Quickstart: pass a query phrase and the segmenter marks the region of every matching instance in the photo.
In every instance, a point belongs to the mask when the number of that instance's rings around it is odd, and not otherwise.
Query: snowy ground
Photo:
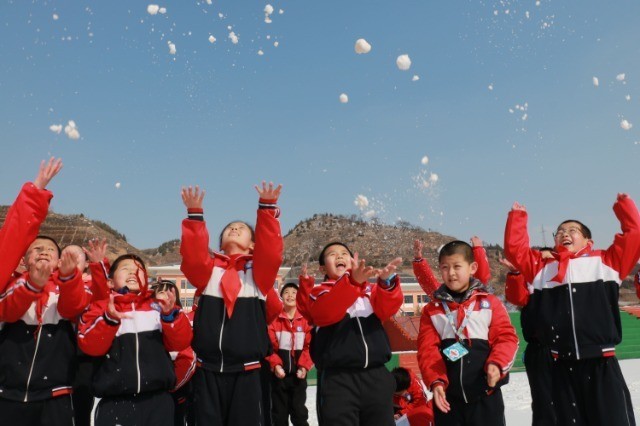
[[[510,382],[507,386],[503,387],[503,394],[506,409],[505,411],[507,424],[512,425],[524,425],[531,424],[531,411],[530,407],[531,401],[526,373],[515,373],[511,375]],[[632,397],[636,419],[640,418],[640,359],[619,361]],[[307,392],[307,406],[309,409],[309,424],[312,426],[318,426],[315,408],[316,386],[309,386]]]

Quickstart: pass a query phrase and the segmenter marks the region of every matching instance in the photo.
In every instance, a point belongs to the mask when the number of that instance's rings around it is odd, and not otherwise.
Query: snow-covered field
[[[531,424],[531,411],[530,407],[531,401],[526,373],[512,373],[509,385],[503,387],[503,395],[505,402],[505,407],[506,421],[508,425],[526,425]],[[632,397],[636,419],[640,418],[640,359],[619,361]],[[307,392],[307,406],[309,409],[309,424],[312,426],[318,425],[315,408],[316,386],[309,386]]]

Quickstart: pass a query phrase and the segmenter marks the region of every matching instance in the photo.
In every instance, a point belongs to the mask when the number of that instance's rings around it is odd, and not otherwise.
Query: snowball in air
[[[593,85],[596,87],[600,86],[599,85],[599,80],[598,78],[594,76],[592,79]]]
[[[151,15],[155,15],[157,14],[159,10],[159,6],[155,4],[149,4],[147,7],[147,12]]]
[[[355,46],[355,52],[358,54],[365,54],[370,52],[371,50],[371,46],[365,39],[361,38],[356,41]]]
[[[490,85],[489,83],[488,90],[492,91],[494,88],[493,83],[491,83]]]
[[[423,158],[422,156],[421,163],[423,165],[427,165],[429,161],[429,160],[428,156],[424,156]]]
[[[206,0],[206,2],[208,5],[212,5],[212,0]]]
[[[274,47],[278,47],[279,43],[280,42],[276,41],[274,43]]]
[[[52,16],[53,20],[57,20],[59,19],[59,15],[54,13]]]
[[[270,15],[273,13],[274,9],[272,5],[271,4],[267,4],[264,9],[265,14]]]
[[[396,62],[398,68],[403,71],[409,70],[409,69],[411,65],[411,61],[408,54],[405,54],[398,56]]]
[[[631,100],[631,97],[628,93],[625,97],[626,100],[629,101]]]
[[[621,82],[624,81],[626,76],[625,73],[621,73],[616,76],[616,80]]]
[[[258,50],[257,54],[261,56],[265,54],[264,53],[262,50]]]
[[[429,177],[429,181],[433,184],[434,184],[439,180],[439,176],[437,174],[433,173],[431,173]]]
[[[121,185],[121,184],[120,182],[116,182],[115,184],[115,188],[118,189],[120,189]]]
[[[60,124],[54,125],[56,124],[49,126],[50,131],[54,132],[55,133],[60,134],[63,128],[64,127]]]
[[[415,75],[412,77],[412,81],[414,82],[419,80],[421,78],[417,75]]]
[[[208,39],[209,42],[213,44],[214,42],[215,44],[216,38],[212,35],[210,35]]]
[[[632,123],[629,122],[625,119],[623,119],[620,124],[620,127],[624,130],[629,130],[633,127]]]
[[[228,37],[231,41],[234,44],[238,44],[238,36],[234,33],[236,32],[231,31],[228,36]]]
[[[162,8],[159,8],[158,12],[161,14],[165,14],[167,11],[168,10],[164,7],[160,7]]]
[[[69,139],[76,140],[80,138],[80,135],[78,130],[77,129],[75,121],[71,120],[69,120],[67,125],[64,128],[65,133]]]
[[[361,210],[367,207],[368,207],[369,203],[368,199],[365,195],[360,194],[358,195],[357,195],[354,201],[354,204]]]
[[[348,103],[349,99],[347,95],[344,93],[342,93],[339,97],[340,102],[343,103]]]
[[[176,53],[176,48],[175,44],[170,41],[168,41],[167,45],[168,43],[169,52],[171,55],[175,55]]]

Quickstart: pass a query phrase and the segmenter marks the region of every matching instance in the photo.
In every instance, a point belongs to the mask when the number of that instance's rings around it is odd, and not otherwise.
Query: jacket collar
[[[470,284],[470,287],[466,291],[460,303],[464,303],[466,301],[471,298],[474,293],[481,293],[486,294],[485,286],[478,280],[472,277]],[[446,285],[442,284],[434,293],[434,299],[436,299],[447,302],[456,303],[452,296],[448,293]]]

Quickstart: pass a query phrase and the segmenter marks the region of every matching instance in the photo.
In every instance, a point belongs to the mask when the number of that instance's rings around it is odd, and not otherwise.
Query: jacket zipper
[[[575,321],[573,301],[572,295],[573,289],[570,277],[570,270],[569,269],[565,272],[569,275],[569,278],[567,279],[569,294],[571,309],[571,314],[572,328],[576,353],[576,359],[580,361],[580,354],[578,344],[576,331],[575,326]]]
[[[469,403],[468,402],[465,391],[464,392],[463,379],[463,370],[464,360],[462,359],[460,359],[460,383],[463,396],[465,403]]]
[[[139,394],[141,391],[141,375],[139,359],[139,343],[137,325],[135,330],[136,342],[136,358],[137,380],[137,393]],[[132,307],[132,312],[135,312],[135,305],[132,301],[131,305]]]
[[[36,341],[36,344],[33,357],[32,362],[27,380],[26,386],[25,397],[23,402],[28,402],[28,391],[35,363],[37,352],[39,347],[39,343],[41,335],[42,329],[42,325],[40,324],[39,326],[38,333]]]
[[[356,317],[357,322],[360,330],[363,342],[365,349],[365,361],[364,368],[366,369],[368,366],[368,346],[366,342],[361,324],[359,317]]]
[[[292,321],[291,319],[290,324],[291,332],[290,330],[292,341],[292,348],[288,351],[289,365],[289,369],[288,373],[291,373],[292,368],[292,364],[291,353],[295,348],[295,336],[293,326],[293,319]]]
[[[219,344],[219,348],[221,356],[221,362],[220,371],[222,374],[223,370],[224,362],[222,348],[222,343],[223,333],[225,321],[225,308],[223,305],[222,316],[222,325],[220,331]]]

